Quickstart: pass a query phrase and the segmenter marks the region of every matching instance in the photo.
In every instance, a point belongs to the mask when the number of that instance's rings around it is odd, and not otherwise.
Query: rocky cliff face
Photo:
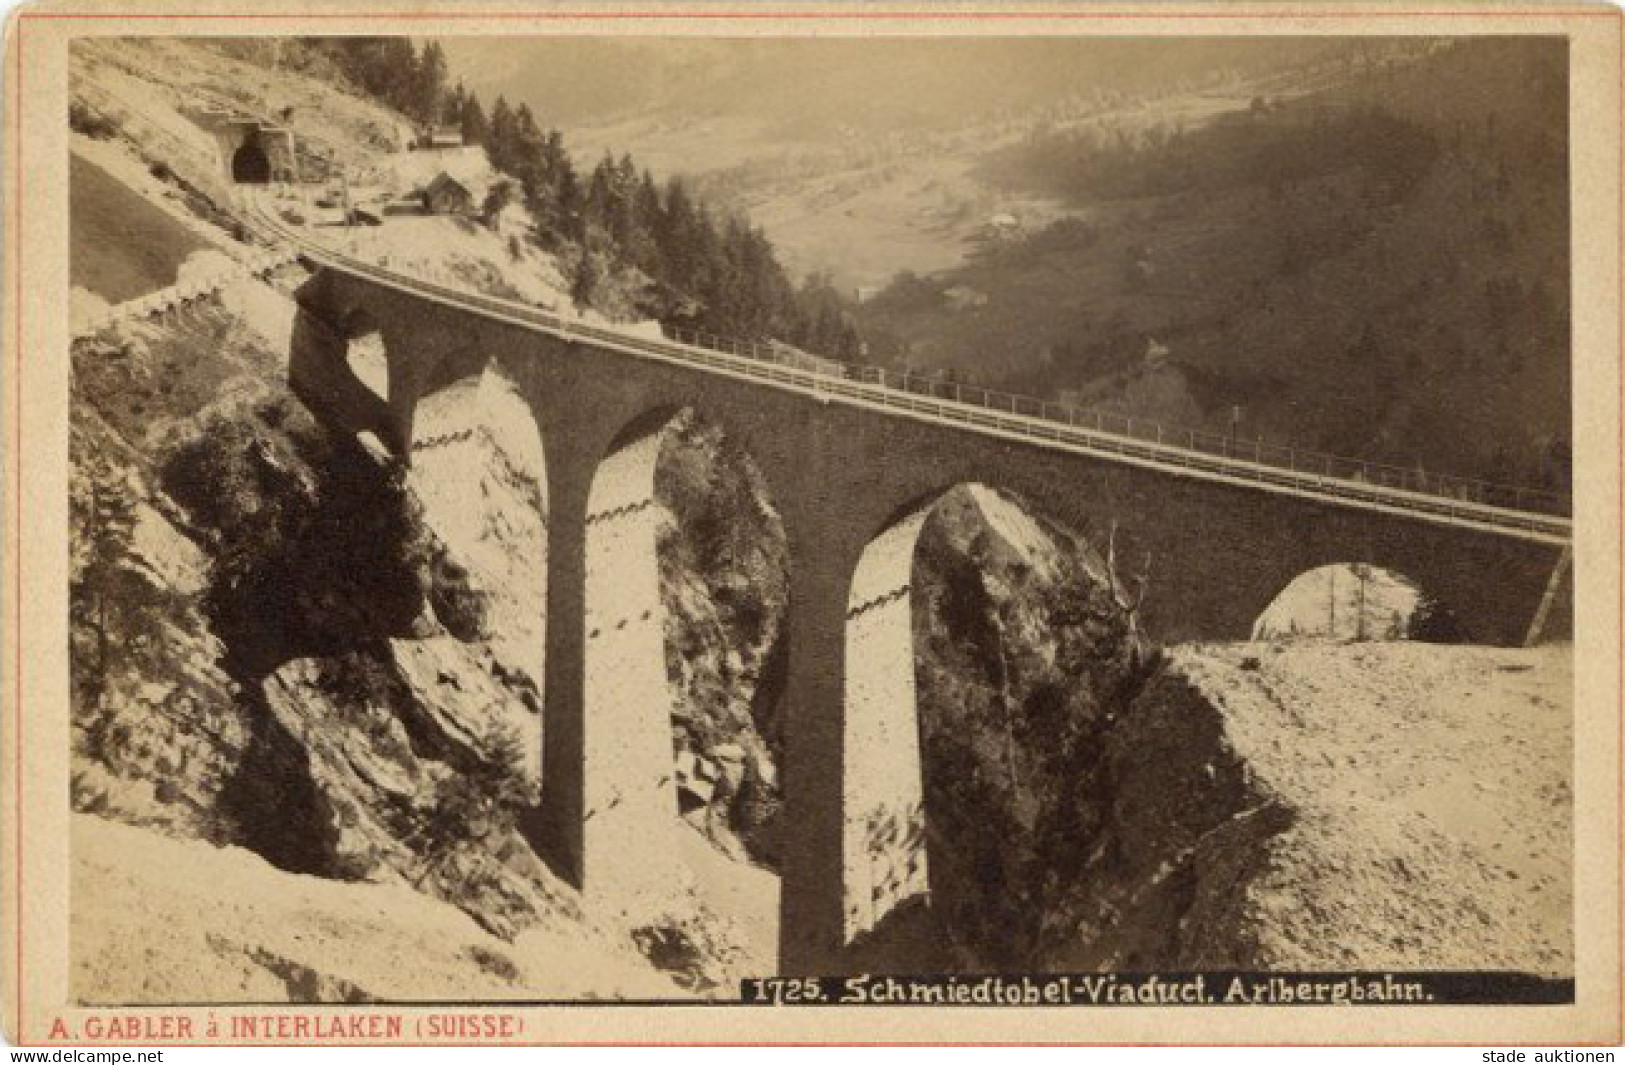
[[[234,711],[240,689],[219,665],[223,647],[210,631],[198,602],[208,582],[209,562],[205,553],[151,504],[160,498],[141,471],[114,451],[115,437],[102,420],[76,406],[70,441],[73,458],[71,497],[75,534],[72,544],[72,788],[75,808],[135,824],[158,826],[177,833],[212,840],[229,839],[233,828],[220,811],[221,797],[240,765],[251,732],[245,719]]]
[[[692,895],[673,898],[670,915],[642,928],[603,928],[531,850],[516,821],[539,798],[541,601],[546,519],[534,468],[497,419],[398,476],[353,442],[333,437],[259,365],[277,359],[228,301],[168,321],[120,327],[75,348],[75,809],[254,852],[281,869],[333,879],[394,884],[459,908],[492,934],[512,942],[541,925],[611,938],[694,993],[726,989],[739,973],[770,968],[758,945]],[[208,391],[131,389],[182,366],[219,386]],[[287,301],[266,289],[263,304]]]
[[[674,693],[674,743],[681,770],[699,758],[705,781],[683,772],[679,798],[688,818],[725,852],[776,867],[774,828],[779,807],[778,770],[783,755],[779,703],[788,579],[783,527],[748,456],[737,450],[717,428],[685,413],[670,430],[656,475],[656,495],[670,516],[659,538],[661,594],[666,613],[666,670]]]
[[[1015,970],[1030,962],[1046,916],[1063,900],[1094,845],[1098,816],[1084,797],[1098,772],[1102,740],[1137,691],[1152,655],[1133,629],[1132,611],[1103,558],[1080,538],[1034,519],[1018,504],[980,486],[965,486],[946,495],[923,530],[916,568],[915,633],[933,906],[965,964]]]
[[[421,503],[358,447],[331,438],[294,402],[274,401],[213,413],[162,457],[161,485],[212,562],[198,620],[219,640],[219,668],[235,685],[234,712],[243,734],[213,807],[230,839],[291,870],[342,878],[397,878],[461,906],[490,929],[509,935],[562,904],[562,895],[518,835],[514,816],[538,794],[539,694],[529,672],[477,638],[488,626],[488,598],[423,521]]]
[[[1092,849],[1071,879],[1071,892],[1046,917],[1033,964],[1049,970],[1281,970],[1498,968],[1559,975],[1572,973],[1571,650],[1561,646],[1512,650],[1399,642],[1343,646],[1250,644],[1176,650],[1105,739],[1084,800],[1097,811]]]

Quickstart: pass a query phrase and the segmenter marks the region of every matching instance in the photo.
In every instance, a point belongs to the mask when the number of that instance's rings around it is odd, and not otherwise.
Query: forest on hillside
[[[538,238],[569,275],[576,300],[730,337],[779,340],[835,358],[858,358],[1261,441],[1564,491],[1570,474],[1566,45],[1555,39],[1440,40],[1309,57],[1315,62],[1221,85],[1185,75],[1196,109],[1171,98],[1130,103],[1088,93],[1042,109],[1023,135],[986,146],[941,131],[930,143],[976,163],[974,174],[995,195],[1047,198],[1066,207],[1065,220],[971,243],[960,266],[927,276],[901,275],[879,297],[853,308],[824,276],[792,282],[767,234],[678,175],[660,180],[626,153],[583,166],[528,104],[485,98],[449,78],[443,45],[396,38],[311,38],[289,43],[280,60],[376,97],[422,124],[452,124],[485,152],[538,222]]]
[[[1064,130],[1038,132],[1019,147],[993,155],[982,168],[989,179],[1000,186],[1047,192],[1076,202],[1215,192],[1259,184],[1280,196],[1289,184],[1309,181],[1353,167],[1381,177],[1386,202],[1402,200],[1433,165],[1438,143],[1426,128],[1375,105],[1333,107],[1323,102],[1308,106],[1274,107],[1266,97],[1256,96],[1247,111],[1229,113],[1189,131],[1181,124],[1150,124],[1137,127],[1088,123]]]
[[[1410,62],[1362,69],[1312,91],[1243,97],[1240,108],[1188,127],[1147,112],[1046,127],[983,158],[980,174],[999,188],[1054,197],[1070,206],[1073,216],[1048,226],[975,244],[961,268],[931,276],[903,275],[861,309],[861,324],[876,361],[955,374],[984,384],[1262,440],[1564,492],[1569,480],[1570,315],[1566,52],[1561,40],[1505,39],[1455,42]]]
[[[322,37],[286,41],[273,61],[367,94],[424,126],[458,127],[466,144],[483,146],[493,167],[513,181],[492,196],[519,198],[537,221],[538,238],[570,274],[575,302],[586,307],[618,300],[631,303],[637,312],[670,324],[743,340],[776,340],[834,358],[853,360],[861,349],[858,334],[842,299],[822,277],[810,276],[797,286],[788,276],[766,234],[741,216],[720,211],[694,193],[679,175],[660,182],[628,154],[606,155],[589,171],[580,170],[566,149],[560,129],[546,127],[526,102],[513,105],[501,94],[489,104],[450,77],[442,44],[431,39],[419,47],[405,37]],[[238,49],[243,57],[264,59],[256,49]]]

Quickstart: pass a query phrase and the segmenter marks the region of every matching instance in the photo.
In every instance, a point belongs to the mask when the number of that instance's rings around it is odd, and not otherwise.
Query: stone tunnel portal
[[[250,130],[242,143],[232,155],[232,178],[235,183],[259,185],[270,184],[272,171],[269,157],[256,130]]]

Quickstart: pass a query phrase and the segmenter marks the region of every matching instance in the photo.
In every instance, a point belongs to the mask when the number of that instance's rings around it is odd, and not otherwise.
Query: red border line
[[[1620,181],[1616,280],[1620,299],[1616,304],[1616,338],[1619,345],[1619,406],[1616,410],[1616,456],[1620,464],[1617,473],[1617,502],[1620,508],[1621,528],[1625,528],[1625,348],[1625,237],[1625,18],[1621,18],[1618,55],[1621,123],[1617,128],[1619,164],[1615,179]],[[1616,696],[1621,702],[1620,722],[1625,726],[1625,543],[1621,543],[1619,579],[1620,632],[1616,632]],[[1620,735],[1616,770],[1617,827],[1620,833],[1621,847],[1625,851],[1625,735]],[[1625,886],[1616,854],[1616,890],[1620,895],[1619,960],[1625,960]],[[1578,629],[1578,569],[1571,566],[1571,625]],[[1625,1037],[1625,979],[1617,990],[1621,997],[1616,1018],[1616,1038]],[[1571,264],[1571,327],[1572,323],[1572,268]],[[1572,192],[1570,214],[1573,221]]]
[[[1515,18],[1539,20],[1586,18],[1625,19],[1621,10],[1543,8],[1506,10],[1437,10],[1415,9],[1384,10],[1375,6],[1370,9],[1317,10],[1286,12],[1278,10],[1232,11],[1051,11],[856,11],[834,12],[792,11],[783,12],[561,11],[426,12],[422,11],[347,13],[340,12],[123,14],[84,12],[23,12],[19,19],[110,21],[122,23],[139,20],[163,21],[312,20],[364,21],[371,19],[440,21],[520,20],[537,22],[586,21],[808,20],[829,21],[921,20],[1032,21],[1052,20],[1227,21],[1281,18],[1312,20],[1367,18]]]
[[[24,849],[23,715],[22,710],[23,680],[22,568],[23,446],[22,418],[23,374],[23,313],[22,282],[24,169],[23,164],[23,87],[24,27],[20,20],[17,31],[16,120],[17,140],[15,148],[15,212],[13,223],[16,245],[13,310],[16,350],[15,402],[13,423],[16,491],[13,506],[17,519],[14,596],[16,652],[14,733],[15,753],[15,803],[16,866],[15,937],[17,946],[16,1015],[18,1044],[24,1042],[24,895],[23,891]]]
[[[247,1050],[274,1050],[283,1047],[336,1047],[425,1047],[440,1050],[528,1047],[1108,1047],[1156,1047],[1160,1049],[1197,1050],[1206,1047],[1330,1047],[1334,1049],[1357,1049],[1370,1047],[1485,1047],[1484,1042],[990,1042],[837,1042],[791,1039],[781,1042],[718,1041],[710,1042],[640,1041],[634,1039],[575,1041],[568,1039],[551,1039],[545,1042],[108,1042],[99,1045],[82,1042],[36,1042],[36,1047],[101,1045],[107,1049],[166,1047],[206,1050],[218,1047]],[[1615,1047],[1616,1041],[1593,1042],[1560,1042],[1561,1047]],[[321,1006],[329,1003],[287,1003],[291,1006],[308,1005]],[[144,1005],[140,1010],[157,1010],[164,1006]],[[1500,1045],[1553,1045],[1524,1043]],[[761,1006],[768,1011],[776,1006]],[[1384,1006],[1369,1006],[1379,1011]],[[1532,1010],[1540,1006],[1523,1006]]]
[[[16,1037],[23,1042],[23,858],[23,246],[23,67],[23,23],[18,21],[16,36],[16,213],[11,229],[16,235],[16,272],[13,276],[13,327],[16,331],[16,404],[10,424],[16,437],[13,447],[16,465],[16,498],[11,507],[16,515],[16,583],[10,590],[15,599],[16,665],[16,722],[13,738],[16,744],[16,814],[16,1013]]]
[[[793,12],[479,12],[248,13],[108,14],[81,12],[23,12],[18,15],[14,114],[16,119],[14,207],[14,338],[16,362],[14,412],[15,498],[14,614],[16,639],[14,731],[16,1010],[16,1046],[53,1045],[28,1042],[24,1013],[24,848],[22,550],[23,459],[23,217],[24,213],[23,106],[25,23],[30,20],[135,21],[395,20],[400,21],[521,20],[537,22],[651,20],[999,20],[1135,20],[1148,21],[1389,18],[1517,18],[1539,20],[1613,17],[1620,25],[1620,173],[1625,175],[1625,12],[1620,9],[1459,10],[1371,10],[1126,12],[903,11]],[[713,1046],[764,1047],[797,1046],[891,1047],[980,1046],[1037,1047],[1233,1047],[1284,1046],[1457,1047],[1479,1045],[1459,1042],[1278,1043],[1200,1043],[974,1042],[806,1042],[554,1041],[492,1044],[506,1046],[621,1046],[644,1047]],[[339,1046],[460,1047],[465,1043],[362,1043],[188,1044],[202,1047]],[[1621,845],[1625,848],[1625,738],[1621,736],[1616,779]],[[1625,185],[1620,185],[1618,256],[1620,295],[1625,298]],[[1620,411],[1625,411],[1625,320],[1620,314],[1616,305],[1616,333],[1619,341]],[[1625,638],[1616,650],[1616,693],[1620,696],[1621,720],[1625,716],[1625,649]],[[1625,547],[1621,550],[1619,621],[1625,634]],[[1625,526],[1625,465],[1621,463],[1617,477],[1621,523]],[[1616,412],[1617,453],[1625,456],[1625,420]],[[1625,958],[1625,894],[1621,893],[1620,955]],[[1625,1026],[1625,989],[1622,985],[1615,1039]],[[1609,1041],[1574,1046],[1612,1046]],[[135,1047],[173,1044],[123,1043]]]

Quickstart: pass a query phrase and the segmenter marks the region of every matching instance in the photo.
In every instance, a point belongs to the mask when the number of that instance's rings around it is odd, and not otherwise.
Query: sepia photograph
[[[1614,102],[1582,95],[1573,36],[1533,28],[1211,33],[1206,27],[829,34],[772,26],[463,27],[380,20],[379,30],[307,23],[52,24],[63,107],[29,117],[61,175],[62,249],[20,235],[13,256],[50,255],[65,346],[27,355],[61,365],[59,591],[15,610],[63,615],[58,714],[56,783],[15,800],[57,806],[58,924],[35,940],[60,972],[30,1010],[45,1042],[547,1041],[536,1007],[724,1006],[733,1022],[834,1023],[835,1007],[1030,1007],[1087,1021],[1124,1007],[1381,1006],[1382,1026],[1433,1006],[1571,1010],[1593,990],[1613,1004],[1569,1040],[1602,1039],[1618,1014],[1617,952],[1590,989],[1577,956],[1618,942],[1577,930],[1588,855],[1604,922],[1618,920],[1617,779],[1589,778],[1600,847],[1578,841],[1576,748],[1617,756],[1618,500],[1577,489],[1585,463],[1612,493],[1619,456],[1582,443],[1617,440],[1617,408],[1576,420],[1588,388],[1617,404],[1617,351],[1582,378],[1579,318],[1618,310],[1577,295],[1578,241],[1615,269],[1615,232],[1589,232],[1576,200],[1580,112],[1619,132]]]

